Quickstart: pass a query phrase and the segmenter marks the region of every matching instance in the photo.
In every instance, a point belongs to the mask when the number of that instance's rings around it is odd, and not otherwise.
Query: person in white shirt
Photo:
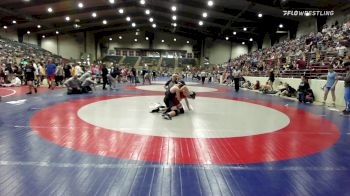
[[[235,91],[238,92],[239,90],[239,83],[241,76],[241,72],[238,67],[237,65],[233,71],[233,77],[235,85]]]
[[[2,84],[3,87],[17,87],[21,86],[21,80],[16,76],[15,78],[11,80],[11,83],[7,84]]]
[[[199,74],[201,75],[202,85],[204,84],[206,77],[206,72],[204,70]]]

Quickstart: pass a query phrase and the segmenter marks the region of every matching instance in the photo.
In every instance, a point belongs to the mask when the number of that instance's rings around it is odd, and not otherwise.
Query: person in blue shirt
[[[326,101],[328,96],[329,91],[331,91],[332,99],[332,106],[335,106],[336,97],[335,94],[335,89],[338,81],[337,74],[334,70],[333,65],[330,65],[328,68],[327,81],[324,87],[324,98],[323,103],[324,105]]]
[[[56,64],[52,63],[51,59],[45,66],[46,70],[47,81],[49,86],[49,89],[53,90],[55,86],[55,83],[52,81],[56,81],[55,80]]]
[[[343,115],[345,115],[349,116],[350,114],[350,62],[346,62],[345,64],[344,62],[344,66],[347,72],[345,77],[344,78],[344,87],[345,85],[344,94],[344,98],[346,106],[346,107],[342,112]]]

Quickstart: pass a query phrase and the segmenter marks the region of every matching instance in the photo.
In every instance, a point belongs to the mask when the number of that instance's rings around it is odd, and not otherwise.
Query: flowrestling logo
[[[334,15],[334,11],[307,11],[291,10],[283,10],[283,16],[332,16]]]

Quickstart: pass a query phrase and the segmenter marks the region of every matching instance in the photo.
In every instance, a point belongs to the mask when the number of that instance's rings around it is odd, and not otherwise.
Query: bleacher
[[[135,66],[136,63],[139,57],[135,57],[127,56],[123,62],[122,64],[125,66]]]
[[[164,68],[165,67],[174,68],[175,66],[175,58],[163,58],[163,60],[161,64]]]
[[[142,57],[141,64],[142,65],[147,64],[149,66],[157,66],[159,62],[160,58],[161,57]]]
[[[179,58],[179,66],[182,67],[189,65],[191,66],[195,66],[196,64],[196,63],[195,59],[191,58]]]
[[[104,62],[110,62],[119,63],[120,59],[121,61],[122,56],[116,56],[109,55],[105,56],[102,60]]]

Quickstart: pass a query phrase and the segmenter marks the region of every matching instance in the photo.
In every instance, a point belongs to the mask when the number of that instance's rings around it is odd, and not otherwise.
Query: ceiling
[[[106,36],[121,32],[126,32],[135,29],[139,29],[149,31],[159,31],[171,32],[192,38],[209,37],[224,39],[228,36],[230,40],[236,40],[238,41],[247,40],[251,38],[258,39],[267,32],[276,32],[280,23],[284,25],[283,30],[296,28],[299,21],[306,19],[301,17],[291,17],[283,16],[282,10],[303,10],[318,9],[329,10],[349,4],[347,0],[249,0],[213,0],[214,4],[211,8],[206,0],[146,0],[144,5],[140,4],[140,0],[116,0],[113,4],[108,0],[0,0],[0,25],[16,29],[23,33],[29,31],[33,34],[44,35],[48,36],[54,35],[57,30],[60,34],[84,31],[90,31],[99,36]],[[81,1],[85,7],[79,9],[78,5]],[[148,15],[144,14],[147,8],[152,12]],[[121,7],[125,11],[122,15],[118,11]],[[172,5],[177,7],[175,12],[171,10]],[[127,15],[132,18],[130,22],[126,20]],[[205,19],[202,12],[206,12],[208,16]],[[49,7],[53,9],[52,13],[47,12]],[[96,18],[92,17],[93,11],[97,14]],[[150,16],[154,19],[153,23],[149,22]],[[260,18],[257,16],[260,12],[264,15]],[[176,21],[172,19],[173,14],[177,17]],[[203,26],[198,25],[199,21],[203,21]],[[104,20],[108,21],[106,25],[101,22]],[[64,20],[68,16],[70,17],[70,21]],[[158,27],[152,28],[154,22]],[[39,30],[36,25],[42,25]],[[136,27],[130,26],[134,22]],[[16,19],[16,24],[11,23]],[[176,22],[176,27],[171,25]],[[242,29],[246,27],[246,32]],[[237,34],[233,35],[234,30]]]

